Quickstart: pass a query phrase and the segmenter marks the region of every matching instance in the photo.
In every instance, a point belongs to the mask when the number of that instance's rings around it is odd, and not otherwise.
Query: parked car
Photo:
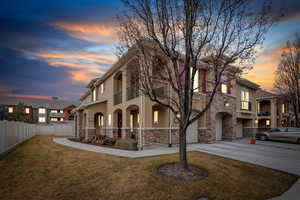
[[[265,132],[260,132],[256,133],[256,139],[265,141],[268,140],[275,140],[282,141],[295,142],[299,144],[300,144],[300,128],[274,128],[270,130]]]

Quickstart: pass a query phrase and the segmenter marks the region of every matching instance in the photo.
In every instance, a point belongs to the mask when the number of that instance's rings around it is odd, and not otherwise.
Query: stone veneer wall
[[[225,127],[225,133],[223,129],[222,134],[222,139],[235,139],[236,135],[236,128],[235,130],[236,124],[236,97],[231,96],[227,95],[216,94],[216,95],[208,112],[207,119],[207,123],[206,125],[207,129],[205,135],[200,135],[203,140],[208,139],[208,141],[215,141],[216,139],[216,116],[218,113],[222,114],[226,117],[227,115],[231,116],[231,120],[228,116],[228,118],[224,120],[226,122],[225,126],[223,125],[224,129]],[[225,106],[225,102],[226,103],[230,104],[227,106]]]
[[[162,129],[158,128],[156,129],[144,129],[143,132],[143,144],[147,146],[159,143],[160,144],[169,144],[169,138],[170,134],[169,133],[169,129]],[[179,142],[179,134],[178,129],[171,129],[171,134],[172,134],[171,138],[172,140],[172,144],[178,144]]]

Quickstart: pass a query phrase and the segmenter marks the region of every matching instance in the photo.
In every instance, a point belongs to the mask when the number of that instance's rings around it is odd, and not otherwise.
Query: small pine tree
[[[26,105],[24,103],[20,102],[19,102],[16,107],[16,112],[15,119],[16,121],[27,122],[31,122],[30,118],[27,116],[25,111]]]

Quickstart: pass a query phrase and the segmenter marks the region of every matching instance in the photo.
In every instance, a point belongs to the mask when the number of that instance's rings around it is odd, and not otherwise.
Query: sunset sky
[[[115,47],[118,40],[115,32],[117,24],[115,18],[122,8],[122,3],[118,0],[1,0],[0,10],[0,94],[13,96],[20,95],[42,96],[44,98],[51,96],[57,96],[63,99],[76,100],[84,93],[86,84],[93,78],[98,77],[105,73],[116,60],[115,53]],[[274,12],[282,11],[285,15],[279,23],[268,32],[266,39],[253,68],[245,77],[261,85],[263,89],[271,90],[274,78],[274,71],[277,67],[282,50],[287,40],[292,39],[295,32],[300,30],[300,0],[273,0]]]

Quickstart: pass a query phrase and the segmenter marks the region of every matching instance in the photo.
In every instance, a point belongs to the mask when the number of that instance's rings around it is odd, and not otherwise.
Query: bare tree
[[[275,81],[274,86],[279,92],[283,98],[283,99],[288,100],[292,104],[293,108],[295,120],[295,126],[300,127],[299,115],[300,107],[300,50],[300,32],[296,32],[294,41],[288,41],[286,45],[285,49],[281,56],[280,64],[279,64],[275,73],[276,77]],[[284,98],[287,97],[289,98]]]
[[[250,0],[123,0],[125,7],[124,13],[119,17],[120,25],[120,48],[122,53],[133,48],[138,51],[138,57],[140,61],[140,73],[141,89],[144,95],[160,105],[169,109],[173,112],[179,122],[180,158],[180,163],[185,170],[188,166],[186,152],[186,132],[189,125],[201,117],[210,107],[221,81],[223,73],[235,64],[239,66],[234,68],[236,72],[249,68],[255,56],[257,47],[264,41],[264,35],[274,21],[269,12],[270,8],[265,2],[258,7]],[[193,85],[196,73],[205,57],[214,76],[212,87],[207,93],[208,100],[202,110],[193,110],[193,96],[197,86]],[[165,83],[171,88],[172,95],[163,95],[156,90],[156,82]],[[155,55],[159,55],[161,59],[156,59]],[[192,115],[192,111],[197,113]]]

